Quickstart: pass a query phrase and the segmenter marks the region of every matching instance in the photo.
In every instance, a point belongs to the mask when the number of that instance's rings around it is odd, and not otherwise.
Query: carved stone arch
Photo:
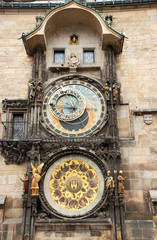
[[[47,35],[49,31],[54,31],[60,27],[60,26],[64,26],[69,25],[75,23],[81,23],[88,26],[98,33],[101,38],[102,48],[103,49],[110,45],[113,47],[114,51],[118,53],[122,51],[123,44],[124,38],[124,34],[118,32],[111,27],[96,10],[80,4],[74,1],[72,1],[67,4],[53,9],[45,16],[43,21],[32,31],[29,33],[23,33],[22,38],[28,55],[32,55],[35,48],[40,46],[45,52],[47,49]]]
[[[97,156],[97,154],[96,152],[92,150],[90,151],[84,147],[73,148],[69,148],[65,146],[63,147],[62,147],[57,151],[54,154],[54,151],[50,152],[44,164],[45,164],[43,171],[47,169],[53,162],[57,161],[60,157],[70,154],[75,154],[73,153],[81,154],[85,156],[88,156],[92,158],[94,162],[98,163],[101,166],[99,167],[103,166],[102,170],[103,171],[104,175],[108,168],[108,165],[106,161],[101,157]]]
[[[95,78],[91,76],[89,76],[82,74],[67,74],[65,75],[59,76],[52,79],[50,79],[46,82],[44,83],[43,88],[44,86],[44,90],[46,93],[49,89],[50,88],[56,84],[60,83],[58,82],[63,82],[69,80],[78,79],[83,81],[88,82],[92,84],[98,88],[99,88],[100,91],[104,93],[104,85],[99,81]]]

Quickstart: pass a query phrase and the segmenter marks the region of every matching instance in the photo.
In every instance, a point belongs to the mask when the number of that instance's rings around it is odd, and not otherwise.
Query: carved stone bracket
[[[37,213],[37,201],[38,197],[36,196],[32,196],[31,198],[32,212],[33,216],[35,217]]]
[[[4,160],[6,164],[13,163],[19,164],[24,162],[26,158],[26,153],[30,147],[30,142],[28,141],[3,141],[0,143],[1,145],[1,153],[5,160]]]
[[[115,143],[111,145],[110,146],[107,142],[106,144],[103,139],[97,139],[100,141],[85,141],[85,139],[81,141],[78,140],[74,141],[66,139],[63,142],[63,139],[57,138],[56,139],[42,140],[34,141],[36,140],[32,140],[14,141],[16,140],[8,141],[1,141],[1,152],[4,158],[5,158],[5,162],[6,164],[13,163],[19,164],[25,162],[26,160],[33,161],[37,159],[40,153],[42,162],[48,161],[46,160],[53,154],[57,154],[63,151],[67,150],[71,151],[76,150],[82,150],[94,154],[105,162],[106,160],[110,166],[110,160],[113,159],[120,159],[120,153],[119,146]]]
[[[2,102],[2,108],[5,113],[8,108],[11,109],[18,109],[23,108],[21,109],[27,108],[28,103],[26,99],[15,99],[17,100],[13,99],[15,100],[4,99]]]
[[[2,141],[0,142],[1,148],[1,153],[5,160],[4,160],[6,164],[10,164],[12,163],[19,164],[23,163],[27,160],[33,161],[38,158],[40,151],[40,141],[30,141],[24,140],[26,141]]]
[[[104,204],[104,206],[93,214],[91,217],[93,217],[97,219],[98,218],[99,219],[110,218],[111,216],[109,209],[109,205],[108,204]]]
[[[35,160],[36,158],[37,160],[40,152],[40,142],[32,142],[31,147],[29,151],[27,151],[26,155],[28,160],[32,161],[31,162]]]
[[[59,141],[59,138],[58,141],[45,142],[45,141],[41,143],[41,157],[43,161],[46,161],[48,156],[49,155],[53,153],[55,153],[54,154],[64,150],[81,150],[81,149],[86,151],[93,152],[97,156],[105,161],[107,159],[108,149],[108,144],[106,144],[102,142],[89,142],[81,141],[83,142],[77,141],[67,141],[69,140],[63,141]]]

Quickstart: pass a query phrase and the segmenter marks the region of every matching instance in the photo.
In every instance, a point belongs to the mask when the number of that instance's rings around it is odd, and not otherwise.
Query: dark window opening
[[[61,64],[65,62],[65,55],[64,50],[55,50],[54,53],[54,63],[61,63]]]
[[[86,63],[94,63],[95,62],[94,55],[94,50],[84,50],[83,55],[83,62]]]
[[[13,114],[13,124],[12,133],[13,139],[21,139],[23,136],[23,124],[24,126],[23,119],[23,114]]]

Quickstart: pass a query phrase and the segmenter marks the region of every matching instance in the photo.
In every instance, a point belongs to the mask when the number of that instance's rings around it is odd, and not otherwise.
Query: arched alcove
[[[49,12],[44,19],[40,26],[31,32],[27,34],[23,34],[22,37],[28,55],[32,55],[35,48],[40,46],[44,51],[47,50],[47,37],[50,32],[55,32],[58,28],[74,24],[82,24],[87,26],[91,28],[98,33],[101,38],[101,46],[104,50],[109,44],[114,48],[115,52],[121,52],[123,44],[124,36],[123,34],[119,33],[110,27],[103,19],[97,11],[86,6],[81,5],[73,1],[69,3],[54,9]]]

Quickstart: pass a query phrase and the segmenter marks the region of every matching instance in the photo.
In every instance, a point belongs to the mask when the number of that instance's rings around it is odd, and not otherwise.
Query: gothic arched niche
[[[62,26],[67,26],[73,24],[82,24],[88,26],[98,33],[101,38],[101,43],[102,49],[105,49],[109,44],[114,48],[115,52],[122,52],[123,41],[125,36],[121,33],[119,33],[110,27],[103,19],[97,11],[86,6],[81,5],[73,1],[69,3],[57,8],[53,9],[49,12],[41,23],[31,32],[27,34],[23,34],[22,37],[26,50],[29,55],[32,55],[35,48],[40,46],[44,51],[47,50],[47,37],[49,33],[55,31]]]
[[[84,49],[89,49],[94,51],[94,63],[89,65],[102,66],[103,68],[104,56],[103,51],[101,47],[101,38],[97,31],[94,30],[90,27],[81,23],[72,23],[70,24],[65,26],[61,26],[57,29],[53,31],[48,31],[46,36],[47,42],[46,60],[47,68],[52,67],[52,66],[54,62],[54,54],[55,50],[60,50],[58,49],[64,50],[65,55],[64,64],[58,64],[58,66],[62,66],[67,67],[69,66],[69,61],[71,54],[75,54],[75,55],[78,59],[79,63],[78,64],[79,67],[83,66],[84,62],[83,53]],[[77,38],[76,43],[72,43],[71,37],[73,33],[77,34]],[[57,64],[54,65],[57,66]]]

